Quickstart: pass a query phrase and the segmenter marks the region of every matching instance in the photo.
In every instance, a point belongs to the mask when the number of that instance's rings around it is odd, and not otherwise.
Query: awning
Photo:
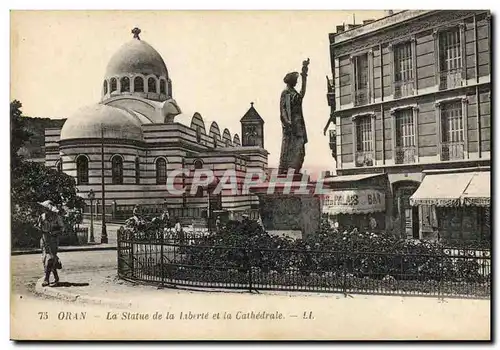
[[[425,176],[421,184],[415,193],[410,198],[410,203],[412,206],[423,205],[431,205],[441,207],[450,207],[459,206],[465,202],[472,203],[482,203],[486,201],[487,196],[489,204],[489,171],[487,185],[482,183],[480,179],[484,179],[484,175],[479,175],[480,178],[472,188],[468,190],[475,176],[482,172],[460,172],[458,173],[430,174]],[[484,185],[488,187],[487,192],[484,188]],[[463,196],[467,193],[466,197]]]
[[[463,193],[461,197],[461,204],[468,206],[472,206],[489,207],[490,205],[491,192],[490,187],[491,180],[490,177],[490,172],[483,171],[485,172],[475,172],[468,186]]]
[[[349,175],[337,176],[325,178],[323,183],[326,184],[330,183],[351,182],[358,181],[370,178],[372,178],[387,175],[384,173],[375,174],[371,173],[373,174],[361,174]]]
[[[348,190],[333,190],[323,197],[322,212],[328,214],[336,215],[337,214],[362,214],[385,211],[385,194],[383,191],[368,189],[352,189]]]

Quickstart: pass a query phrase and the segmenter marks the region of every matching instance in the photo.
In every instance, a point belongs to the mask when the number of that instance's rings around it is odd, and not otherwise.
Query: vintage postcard
[[[10,74],[11,254],[10,339],[19,340],[491,340],[491,122],[492,22],[490,10],[414,10],[334,11],[10,11]]]

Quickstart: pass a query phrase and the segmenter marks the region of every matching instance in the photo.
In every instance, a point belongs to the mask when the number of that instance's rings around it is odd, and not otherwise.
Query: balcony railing
[[[368,89],[366,88],[355,89],[355,96],[354,105],[357,106],[364,105],[368,103]]]
[[[463,141],[461,142],[450,142],[442,143],[441,146],[441,160],[443,161],[456,160],[464,159],[464,143]]]
[[[332,155],[335,159],[336,157],[336,144],[337,146],[336,137],[336,130],[330,130],[329,133],[329,146],[332,152]]]
[[[394,84],[394,98],[399,98],[409,96],[411,96],[415,94],[415,87],[414,80],[409,80],[405,81],[396,81]]]
[[[449,70],[445,71],[441,71],[439,74],[440,81],[439,85],[439,89],[443,90],[445,89],[449,89],[453,88],[460,87],[463,85],[463,71],[462,67],[457,69]]]
[[[356,167],[371,166],[375,165],[374,164],[374,152],[372,151],[356,151]]]
[[[395,154],[395,163],[398,164],[409,164],[414,163],[416,162],[417,154],[417,150],[415,146],[411,146],[409,147],[396,147]]]

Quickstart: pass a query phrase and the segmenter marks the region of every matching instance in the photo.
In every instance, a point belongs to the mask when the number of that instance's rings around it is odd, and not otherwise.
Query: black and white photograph
[[[492,132],[491,78],[493,69],[492,9],[302,10],[25,10],[10,10],[10,183],[10,337],[11,341],[39,340],[185,340],[319,340],[323,341],[452,340],[492,341],[491,310],[493,276],[491,190]]]

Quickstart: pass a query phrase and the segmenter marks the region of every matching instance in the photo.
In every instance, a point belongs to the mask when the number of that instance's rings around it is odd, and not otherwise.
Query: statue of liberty
[[[283,79],[287,86],[281,94],[280,105],[280,116],[282,124],[282,133],[283,131],[279,168],[279,174],[286,174],[291,167],[295,173],[299,174],[304,161],[305,153],[305,144],[308,142],[306,129],[302,109],[302,102],[305,95],[309,60],[309,58],[303,62],[301,73],[295,72],[288,73]],[[299,74],[301,77],[301,88],[300,93],[295,90],[298,80]]]

